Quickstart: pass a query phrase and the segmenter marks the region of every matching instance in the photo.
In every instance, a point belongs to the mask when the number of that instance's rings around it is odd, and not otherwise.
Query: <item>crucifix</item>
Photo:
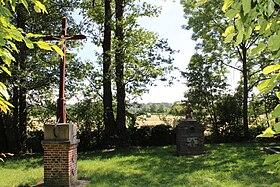
[[[87,38],[83,35],[75,35],[71,36],[67,35],[67,22],[66,17],[63,17],[62,20],[62,29],[61,36],[50,36],[42,37],[43,40],[47,41],[51,40],[55,40],[62,41],[62,49],[64,54],[61,58],[60,65],[60,78],[59,97],[57,103],[57,122],[60,123],[66,123],[66,105],[64,96],[65,84],[65,76],[66,56],[66,40],[76,40],[83,39]]]

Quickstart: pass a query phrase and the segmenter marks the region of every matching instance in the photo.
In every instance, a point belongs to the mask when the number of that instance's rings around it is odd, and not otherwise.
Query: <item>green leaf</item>
[[[237,29],[240,33],[241,31],[243,35],[245,29],[244,28],[244,24],[241,18],[240,19],[236,19],[235,24],[237,28]]]
[[[251,54],[254,55],[264,50],[267,46],[264,42],[260,42],[257,47],[256,47],[251,50]]]
[[[11,73],[8,68],[2,65],[1,64],[0,68],[10,76],[11,76]]]
[[[278,51],[280,47],[280,41],[279,43],[280,39],[280,34],[278,31],[278,34],[275,34],[269,38],[268,42],[268,46],[270,47],[272,51]]]
[[[277,134],[280,134],[280,122],[279,122],[274,125],[274,129]]]
[[[251,6],[251,0],[242,0],[242,3],[244,14],[245,15],[250,12]]]
[[[4,162],[5,161],[1,158],[0,157],[0,161]]]
[[[230,20],[234,18],[239,11],[239,10],[234,9],[230,9],[225,13],[225,17],[229,18]]]
[[[10,36],[17,41],[22,41],[24,37],[23,36],[21,32],[18,30],[14,29],[12,30],[11,31]]]
[[[279,5],[280,7],[280,0],[275,0],[275,3]]]
[[[30,37],[43,37],[45,35],[39,34],[29,33],[25,36]]]
[[[271,56],[272,61],[273,60],[280,57],[280,49],[277,53],[277,54]]]
[[[9,95],[7,91],[7,89],[6,89],[1,86],[0,87],[0,93],[7,101],[9,99]]]
[[[23,39],[26,45],[29,49],[33,49],[34,47],[33,43],[27,38],[25,38]]]
[[[12,15],[10,11],[8,11],[10,10],[3,6],[0,6],[0,14],[1,14],[6,17],[12,17]]]
[[[268,155],[265,159],[264,163],[262,164],[266,165],[270,165],[276,162],[280,161],[280,154],[270,154],[272,155]]]
[[[15,9],[17,1],[15,1],[9,0],[11,7],[13,12],[15,12]]]
[[[0,49],[1,55],[0,56],[1,56],[8,59],[12,61],[15,61],[15,59],[12,55],[8,50],[4,49],[2,52]],[[10,64],[5,62],[9,62],[7,61],[6,60],[2,58],[5,64],[6,63],[9,67]]]
[[[236,37],[236,42],[234,44],[235,47],[240,44],[243,40],[243,35],[244,37],[243,32],[238,32],[237,39]]]
[[[41,12],[46,13],[48,13],[45,6],[39,1],[37,0],[33,0],[34,4],[35,2],[34,9],[35,11],[39,13]]]
[[[271,16],[275,10],[274,8],[275,4],[273,1],[274,0],[268,0],[268,12],[267,10],[268,16]]]
[[[225,39],[225,43],[227,43],[231,42],[236,34],[237,33],[231,33],[233,34],[229,34]]]
[[[272,112],[272,116],[276,118],[276,117],[280,117],[280,104],[278,104],[274,109]]]
[[[224,4],[223,5],[222,10],[225,11],[234,3],[234,0],[224,0]]]
[[[61,47],[60,49],[57,45],[52,45],[52,47],[60,56],[64,56],[64,54],[62,50],[61,51]]]
[[[234,33],[235,29],[233,25],[229,26],[228,26],[225,31],[222,35],[222,36],[226,37],[231,34]]]
[[[245,38],[243,39],[248,40],[249,39],[252,33],[252,29],[253,30],[251,26],[247,29],[245,36]]]
[[[272,72],[280,69],[280,64],[273,64],[275,65],[270,65],[264,68],[263,70],[263,74],[267,75],[268,74]]]
[[[276,92],[276,95],[279,100],[280,98],[280,92]]]
[[[49,50],[52,51],[52,48],[49,43],[45,42],[40,40],[41,41],[33,42],[38,45],[38,47],[45,50]]]
[[[7,42],[8,42],[12,49],[13,50],[17,52],[18,54],[19,51],[14,43],[8,40]]]
[[[267,128],[264,132],[263,130],[263,133],[257,136],[257,138],[264,138],[273,137],[274,135],[275,133],[276,135],[275,131],[272,130],[272,127]]]
[[[278,86],[279,78],[279,74],[277,74],[273,75],[270,79],[265,80],[258,85],[257,87],[261,93],[266,94],[264,93],[269,93],[277,84]]]

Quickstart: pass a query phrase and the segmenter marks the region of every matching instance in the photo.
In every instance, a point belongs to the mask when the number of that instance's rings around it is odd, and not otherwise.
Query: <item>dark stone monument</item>
[[[190,104],[188,104],[186,110],[186,118],[182,120],[181,119],[176,127],[176,151],[178,155],[199,155],[204,154],[204,127],[195,120],[192,115],[193,110]]]
[[[67,187],[72,186],[77,186],[77,149],[79,141],[77,138],[77,129],[76,125],[66,123],[66,107],[64,95],[65,79],[66,53],[66,40],[70,40],[85,39],[85,36],[81,35],[69,36],[67,34],[67,26],[66,17],[63,17],[62,22],[62,31],[61,36],[51,36],[43,37],[42,40],[55,40],[62,41],[62,46],[64,55],[61,59],[60,64],[60,85],[58,102],[57,107],[57,123],[50,125],[44,125],[44,141],[43,139],[42,144],[44,151],[44,182],[43,186],[63,186]]]

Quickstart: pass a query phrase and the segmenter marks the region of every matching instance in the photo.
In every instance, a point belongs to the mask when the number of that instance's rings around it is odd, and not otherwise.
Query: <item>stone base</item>
[[[177,155],[201,155],[205,153],[204,148],[204,130],[203,126],[199,124],[196,120],[192,119],[191,120],[187,119],[188,120],[184,120],[180,121],[176,128],[176,149]]]
[[[77,182],[77,149],[79,141],[76,137],[77,133],[76,129],[76,125],[66,124],[57,124],[53,125],[44,125],[44,141],[43,139],[42,144],[44,151],[44,186],[53,186],[51,187],[60,186],[76,186]]]
[[[44,150],[44,185],[47,186],[75,186],[75,185],[77,181],[77,148],[78,144],[70,144],[70,142],[64,142],[52,141],[54,142],[46,141],[42,141],[42,145]]]

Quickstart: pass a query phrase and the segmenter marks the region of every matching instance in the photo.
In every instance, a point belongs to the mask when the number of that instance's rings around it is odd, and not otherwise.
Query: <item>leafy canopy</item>
[[[29,49],[33,49],[35,45],[42,49],[51,51],[55,51],[61,55],[63,55],[62,49],[53,44],[44,42],[40,40],[38,41],[32,41],[32,39],[37,37],[41,37],[41,35],[30,33],[26,33],[21,29],[16,27],[11,21],[13,14],[16,10],[16,6],[19,4],[23,4],[23,5],[28,12],[28,2],[25,0],[12,0],[6,1],[0,0],[0,58],[1,56],[0,63],[0,74],[5,73],[11,76],[11,73],[9,69],[11,62],[15,61],[15,56],[14,58],[13,53],[18,53],[20,52],[15,43],[18,42],[24,42]],[[0,111],[6,113],[9,111],[9,107],[14,107],[8,102],[9,96],[7,89],[4,83],[0,81]],[[33,7],[36,12],[41,13],[47,13],[46,7],[38,0],[32,0]]]

